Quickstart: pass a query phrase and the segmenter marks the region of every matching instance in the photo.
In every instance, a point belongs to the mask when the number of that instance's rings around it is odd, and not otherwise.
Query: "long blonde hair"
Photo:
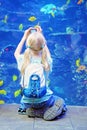
[[[26,41],[26,44],[27,48],[24,53],[24,60],[21,70],[21,74],[24,75],[26,67],[29,65],[31,57],[32,57],[32,51],[33,51],[38,54],[38,52],[42,50],[41,61],[41,62],[44,66],[45,71],[50,71],[50,66],[48,62],[47,56],[47,52],[45,47],[46,43],[46,41],[42,33],[36,32],[32,33],[28,36],[28,37]]]

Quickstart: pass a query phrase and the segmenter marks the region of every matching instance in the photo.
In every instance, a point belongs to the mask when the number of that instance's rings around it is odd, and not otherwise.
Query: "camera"
[[[30,30],[30,33],[37,32],[37,29],[33,28]]]

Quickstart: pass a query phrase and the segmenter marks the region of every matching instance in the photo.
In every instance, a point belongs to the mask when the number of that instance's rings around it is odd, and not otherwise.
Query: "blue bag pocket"
[[[42,87],[40,87],[40,78],[37,74],[33,74],[33,76],[32,74],[30,78],[29,87],[28,88],[24,88],[23,91],[22,91],[24,96],[31,98],[39,98],[43,97],[46,93],[46,86]]]

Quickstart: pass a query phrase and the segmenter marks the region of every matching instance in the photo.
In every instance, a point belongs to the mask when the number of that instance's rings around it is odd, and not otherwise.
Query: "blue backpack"
[[[29,98],[39,98],[43,97],[46,93],[46,86],[42,87],[40,87],[40,78],[37,74],[33,74],[33,76],[32,74],[29,80],[30,80],[28,87],[29,86],[28,88],[24,88],[22,92],[23,92],[23,95]]]

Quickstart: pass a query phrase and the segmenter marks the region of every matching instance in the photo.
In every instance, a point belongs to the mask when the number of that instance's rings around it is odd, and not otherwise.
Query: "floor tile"
[[[87,107],[81,106],[68,106],[68,110],[66,114],[63,116],[59,118],[56,118],[56,120],[50,121],[45,121],[44,119],[38,118],[29,118],[25,115],[19,115],[17,112],[17,110],[19,106],[18,104],[7,104],[3,105],[0,105],[0,130],[87,130]]]

